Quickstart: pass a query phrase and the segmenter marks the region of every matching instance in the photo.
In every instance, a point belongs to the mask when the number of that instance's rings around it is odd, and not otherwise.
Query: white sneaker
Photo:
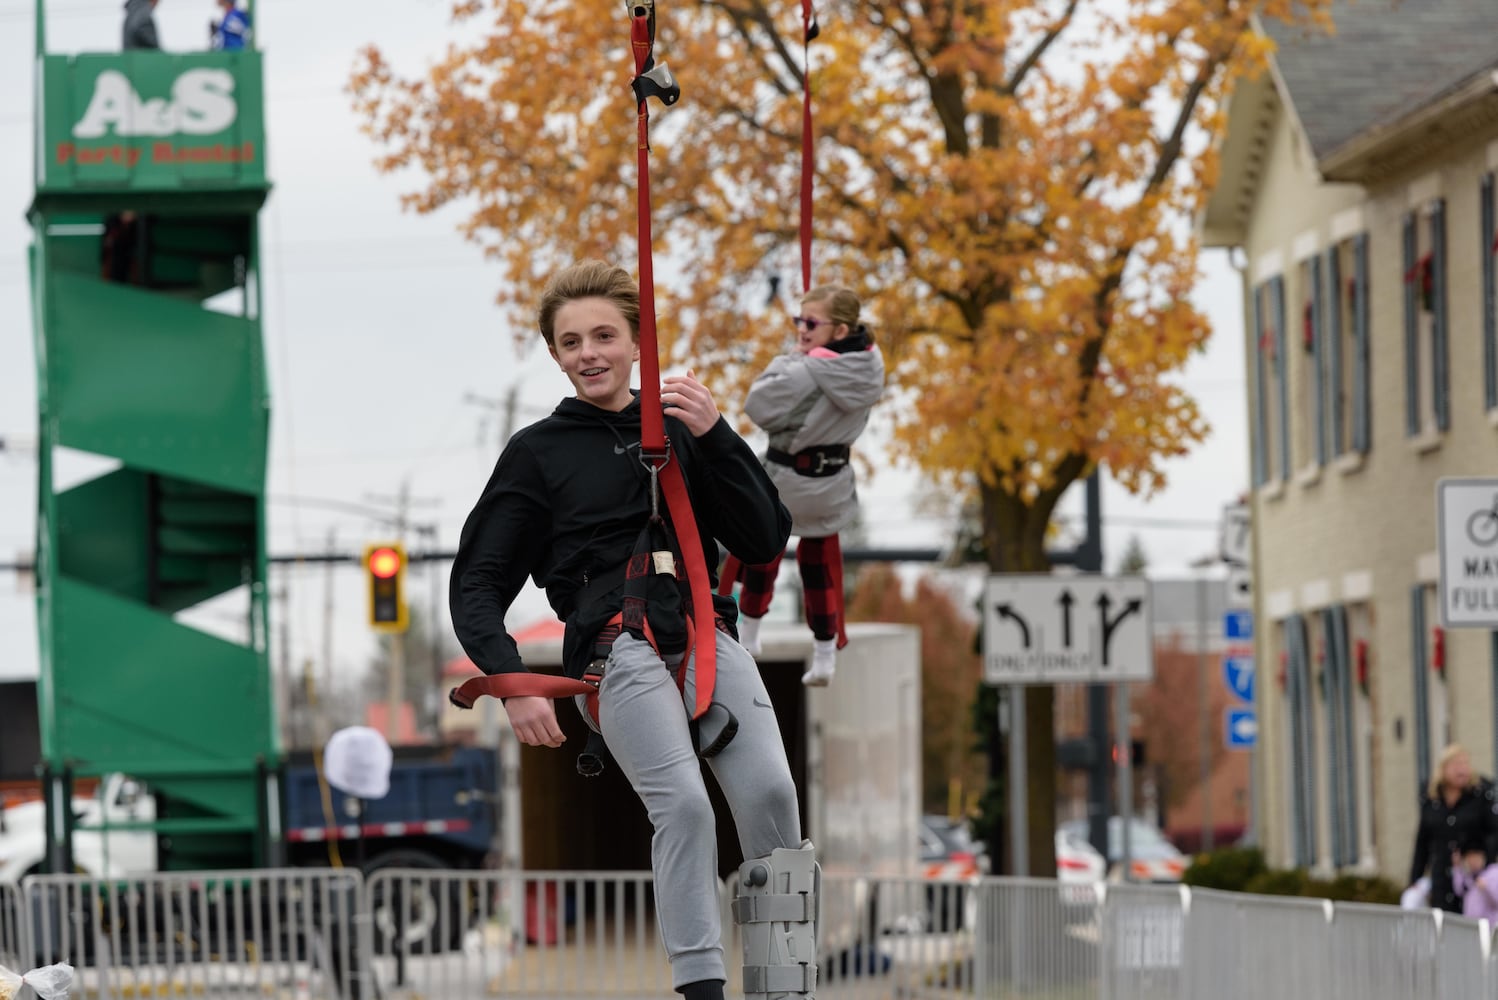
[[[758,658],[761,652],[761,646],[759,637],[760,619],[741,615],[738,625],[739,640],[744,649],[752,656]]]
[[[811,687],[827,687],[835,672],[836,666],[836,639],[821,640],[817,638],[814,642],[814,650],[811,667],[804,673],[801,680],[804,685]]]

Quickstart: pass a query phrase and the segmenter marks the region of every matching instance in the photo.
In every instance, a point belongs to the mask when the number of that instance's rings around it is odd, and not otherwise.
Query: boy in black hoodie
[[[512,436],[462,533],[449,591],[455,632],[472,660],[487,674],[526,671],[503,619],[528,575],[544,588],[558,617],[567,623],[563,669],[576,679],[601,651],[607,658],[598,695],[598,723],[583,712],[644,802],[653,828],[652,860],[661,933],[672,967],[674,988],[690,1000],[721,999],[725,979],[716,870],[715,819],[700,770],[694,733],[673,670],[689,649],[669,638],[682,607],[675,586],[650,591],[648,616],[660,649],[615,622],[623,603],[624,571],[651,513],[650,478],[640,459],[640,403],[629,382],[638,353],[639,291],[623,269],[586,261],[556,274],[542,295],[538,320],[549,350],[577,392],[550,415]],[[679,548],[698,547],[711,575],[718,560],[716,538],[748,560],[766,562],[783,552],[791,520],[754,453],[719,414],[710,392],[689,373],[663,379],[661,395],[672,462],[680,462],[697,524],[673,526]],[[713,700],[737,719],[738,733],[708,762],[732,809],[745,858],[811,864],[811,847],[801,841],[797,798],[773,709],[754,661],[731,636],[729,623],[715,633],[718,668]],[[515,696],[504,701],[513,730],[526,745],[558,747],[564,739],[549,698]],[[726,624],[737,618],[731,599],[719,598],[714,608]]]

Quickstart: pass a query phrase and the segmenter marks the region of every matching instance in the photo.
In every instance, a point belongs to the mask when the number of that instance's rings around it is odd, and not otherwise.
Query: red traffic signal
[[[404,564],[404,556],[396,549],[389,546],[380,546],[372,549],[369,553],[367,560],[369,571],[374,577],[381,579],[389,579],[395,577],[400,571]]]
[[[404,595],[404,574],[407,562],[405,551],[399,543],[385,543],[368,546],[365,550],[363,562],[366,572],[365,583],[368,595],[368,618],[370,626],[376,631],[391,633],[404,632],[408,626],[408,611]]]

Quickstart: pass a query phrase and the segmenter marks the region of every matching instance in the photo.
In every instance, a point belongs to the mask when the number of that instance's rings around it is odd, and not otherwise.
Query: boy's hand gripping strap
[[[639,328],[641,371],[641,461],[659,476],[669,515],[686,568],[695,629],[696,701],[691,717],[700,718],[712,703],[716,674],[716,634],[711,588],[696,529],[696,521],[679,463],[671,460],[660,401],[660,373],[654,309],[649,171],[648,97],[655,96],[669,106],[679,100],[680,90],[664,64],[654,64],[655,0],[633,0],[628,5],[631,17],[631,40],[636,76],[631,86],[637,102],[638,193],[637,198],[640,309]]]

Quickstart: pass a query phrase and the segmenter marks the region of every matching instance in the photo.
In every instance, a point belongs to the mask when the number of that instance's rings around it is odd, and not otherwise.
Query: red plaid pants
[[[833,533],[827,537],[800,537],[795,553],[803,588],[805,618],[815,638],[825,640],[836,638],[839,650],[847,645],[843,591],[843,564],[839,536]],[[734,583],[742,583],[739,599],[740,612],[746,617],[761,618],[768,612],[783,555],[764,565],[746,565],[730,554],[722,571],[719,594],[731,594]]]

